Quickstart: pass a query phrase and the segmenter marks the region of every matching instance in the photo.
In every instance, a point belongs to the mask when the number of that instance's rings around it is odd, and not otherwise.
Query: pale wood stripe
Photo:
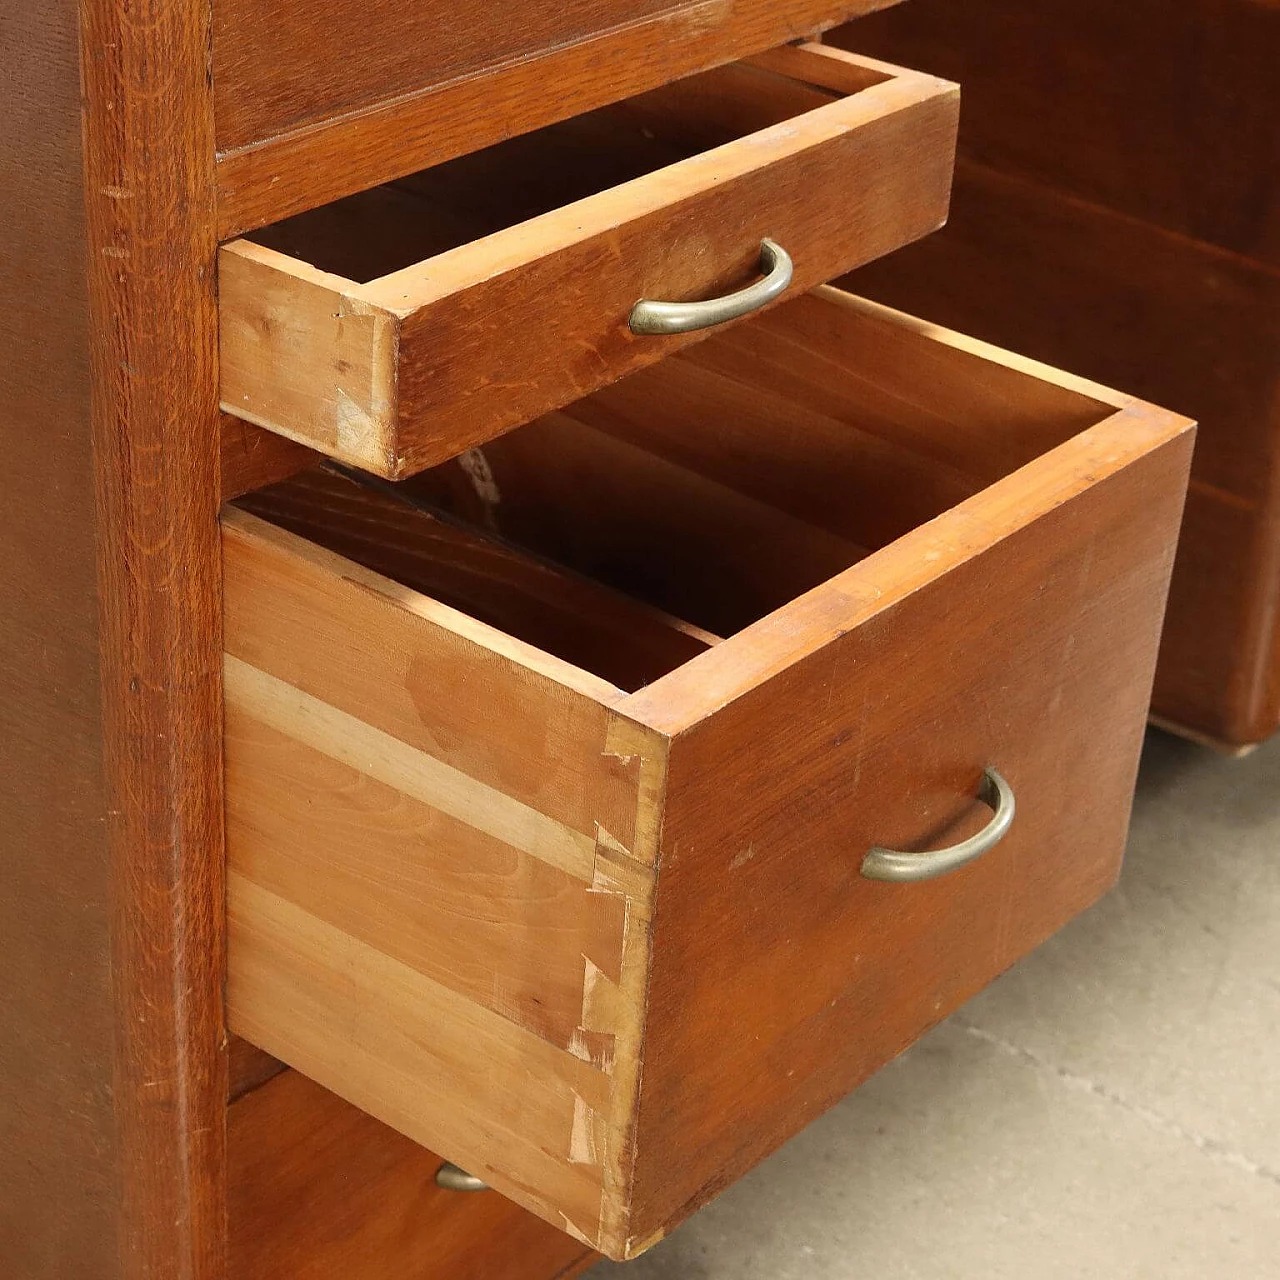
[[[224,663],[226,698],[266,725],[445,814],[590,884],[594,877],[595,837],[575,830],[341,710],[229,654]]]
[[[267,889],[563,1048],[583,1021],[584,955],[616,981],[621,960],[624,919],[630,920],[624,891],[600,891],[600,852],[594,887],[452,818],[270,727],[232,701],[227,705],[226,730],[228,855],[232,866]],[[619,869],[610,861],[611,879],[621,880],[631,862]]]

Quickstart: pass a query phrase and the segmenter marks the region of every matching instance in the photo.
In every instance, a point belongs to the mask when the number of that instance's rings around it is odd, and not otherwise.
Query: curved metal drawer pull
[[[458,1192],[476,1192],[489,1190],[488,1185],[479,1178],[465,1171],[455,1164],[446,1161],[437,1171],[435,1177],[436,1184],[443,1189]]]
[[[630,314],[630,329],[637,334],[666,335],[690,332],[714,326],[748,314],[781,296],[792,282],[793,266],[790,256],[773,240],[763,239],[760,249],[760,265],[764,278],[738,292],[706,301],[688,302],[667,302],[642,299],[635,304]]]
[[[1015,814],[1015,797],[1008,783],[996,769],[986,768],[977,798],[994,811],[994,817],[981,832],[954,846],[933,852],[915,853],[876,847],[869,850],[862,863],[861,874],[870,879],[893,882],[911,882],[929,879],[945,874],[976,859],[991,850],[1007,834]]]

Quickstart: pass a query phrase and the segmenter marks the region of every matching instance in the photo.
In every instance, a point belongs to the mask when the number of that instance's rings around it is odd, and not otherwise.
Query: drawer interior
[[[588,671],[627,691],[641,687],[718,643],[718,637],[516,545],[470,527],[399,488],[326,467],[242,497],[237,505],[371,570]]]
[[[724,66],[506,141],[258,230],[246,238],[354,282],[366,283],[436,255],[847,97],[852,77],[868,88],[891,78],[871,65],[841,64],[842,91],[821,87],[744,62]]]
[[[952,347],[938,346],[894,315],[825,289],[700,343],[581,401],[399,484],[331,472],[301,477],[242,500],[247,509],[629,690],[638,688],[815,587],[1115,412],[1114,407],[1075,387],[1043,381]]]

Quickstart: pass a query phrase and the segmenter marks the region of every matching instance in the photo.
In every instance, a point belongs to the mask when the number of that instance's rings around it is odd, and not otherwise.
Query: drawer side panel
[[[630,1152],[664,749],[661,738],[619,717],[606,703],[617,691],[491,631],[409,591],[241,512],[224,516],[229,899],[228,1018],[231,1029],[392,1127],[479,1175],[512,1199],[587,1243],[596,1244],[618,1213]]]

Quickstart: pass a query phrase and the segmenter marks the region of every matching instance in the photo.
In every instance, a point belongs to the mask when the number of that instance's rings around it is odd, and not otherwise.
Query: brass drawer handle
[[[1015,797],[1009,784],[996,769],[986,768],[977,798],[994,811],[994,816],[983,830],[965,841],[938,851],[916,853],[873,847],[865,856],[861,866],[861,874],[868,879],[893,882],[911,882],[929,879],[945,874],[976,859],[991,850],[1008,832],[1015,815]]]
[[[444,1162],[436,1172],[435,1181],[438,1186],[446,1190],[460,1192],[477,1192],[489,1190],[488,1185],[479,1178],[467,1172],[451,1162]]]
[[[718,325],[751,313],[781,296],[792,282],[793,266],[790,256],[773,240],[763,239],[760,249],[760,268],[764,277],[745,289],[719,298],[694,302],[667,302],[643,299],[635,304],[630,314],[630,329],[637,334],[662,335],[686,333]]]

